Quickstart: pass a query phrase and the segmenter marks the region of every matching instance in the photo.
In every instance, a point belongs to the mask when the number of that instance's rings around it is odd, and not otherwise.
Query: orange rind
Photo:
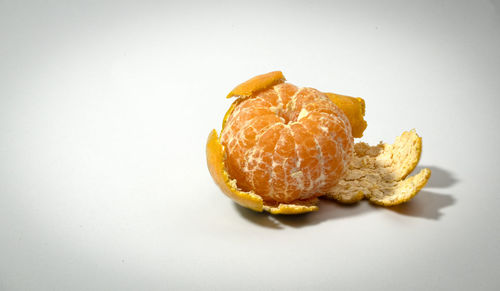
[[[347,172],[337,185],[330,190],[326,197],[348,204],[357,202],[365,198],[378,205],[387,206],[392,206],[407,202],[417,194],[425,185],[430,177],[431,173],[430,169],[424,168],[416,175],[409,177],[408,176],[416,167],[420,158],[422,147],[422,139],[418,135],[415,130],[405,132],[395,140],[394,144],[385,144],[381,143],[376,146],[370,146],[365,143],[357,143],[354,147],[355,151]]]
[[[332,93],[325,93],[333,103],[335,103],[345,114],[349,120],[351,124],[352,132],[353,137],[358,138],[362,137],[363,133],[367,126],[367,122],[364,120],[365,110],[365,101],[361,98],[357,97],[353,97]]]
[[[226,98],[237,97],[248,97],[255,93],[259,91],[270,87],[277,84],[282,83],[286,80],[282,72],[280,71],[274,71],[269,73],[256,76],[246,81],[237,86],[228,94]]]
[[[207,164],[211,175],[215,182],[226,195],[242,206],[260,212],[263,210],[263,199],[254,193],[250,192],[244,192],[237,190],[236,181],[231,179],[225,169],[223,148],[218,138],[216,130],[212,130],[208,137],[206,148]]]
[[[316,211],[319,209],[317,205],[319,200],[316,198],[312,198],[314,199],[300,201],[296,201],[292,203],[280,203],[277,205],[272,205],[270,204],[264,205],[264,210],[272,214],[285,214],[290,215],[295,214],[299,214]]]

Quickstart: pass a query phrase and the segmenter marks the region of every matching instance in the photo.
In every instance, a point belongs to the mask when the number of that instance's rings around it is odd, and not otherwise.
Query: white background
[[[243,2],[95,1],[0,1],[0,290],[364,290],[498,290],[500,286],[499,175],[500,5],[499,1],[247,1]],[[409,203],[390,209],[372,206],[365,201],[349,207],[323,200],[317,213],[293,217],[272,216],[243,209],[224,196],[213,182],[205,164],[205,143],[210,130],[221,127],[222,117],[232,101],[224,97],[236,85],[254,75],[281,69],[290,83],[365,98],[368,126],[363,140],[374,144],[381,140],[392,142],[402,131],[414,128],[423,138],[424,149],[419,167],[430,167],[434,173],[425,189]]]

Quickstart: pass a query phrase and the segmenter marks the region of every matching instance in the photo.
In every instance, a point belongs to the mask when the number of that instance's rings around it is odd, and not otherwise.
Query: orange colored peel
[[[244,82],[237,86],[228,94],[226,98],[230,98],[235,96],[238,97],[248,97],[252,95],[256,92],[270,87],[280,83],[283,83],[286,79],[281,71],[274,71],[269,73],[256,76]]]
[[[333,102],[343,111],[349,120],[351,124],[353,137],[358,138],[362,137],[363,133],[367,126],[367,122],[364,120],[365,110],[365,102],[362,98],[356,97],[358,98],[338,94],[332,93],[325,93],[329,98]]]
[[[312,199],[301,201],[297,201],[293,203],[287,203],[289,204],[281,203],[277,205],[264,205],[264,210],[272,214],[285,214],[289,215],[298,214],[317,211],[319,209],[317,205],[318,201],[317,197]]]

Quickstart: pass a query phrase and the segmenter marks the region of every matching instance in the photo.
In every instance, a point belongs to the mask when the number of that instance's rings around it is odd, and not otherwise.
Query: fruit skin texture
[[[254,191],[265,200],[289,203],[298,200],[304,200],[323,195],[336,184],[345,171],[353,152],[353,139],[351,133],[351,126],[346,116],[324,93],[312,88],[299,88],[287,83],[281,83],[260,91],[238,103],[229,116],[221,133],[221,141],[225,148],[226,160],[226,168],[230,176],[236,179],[238,187],[244,191]]]

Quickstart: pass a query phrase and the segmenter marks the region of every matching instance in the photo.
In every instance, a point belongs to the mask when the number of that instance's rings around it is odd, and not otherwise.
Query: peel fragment
[[[237,97],[248,97],[254,94],[255,92],[269,88],[277,84],[282,83],[286,80],[282,72],[280,71],[275,71],[256,76],[244,82],[237,86],[228,94],[226,98]]]
[[[212,177],[224,194],[240,205],[258,212],[266,211],[272,214],[298,214],[310,212],[318,210],[317,204],[318,200],[317,198],[301,201],[295,201],[288,204],[280,203],[278,205],[263,201],[262,197],[254,193],[253,191],[249,192],[241,191],[237,188],[236,181],[231,179],[230,178],[225,168],[224,159],[224,150],[215,129],[209,133],[206,148],[207,164],[210,173]]]
[[[370,146],[365,143],[359,143],[355,144],[355,154],[349,166],[349,169],[343,179],[334,187],[330,191],[325,197],[337,200],[343,203],[354,203],[366,198],[371,202],[379,205],[388,206],[394,206],[408,201],[415,196],[426,183],[430,177],[431,173],[430,169],[423,169],[417,174],[411,177],[407,177],[416,166],[420,158],[422,147],[422,141],[415,131],[414,130],[404,132],[392,145],[382,143],[376,146]]]
[[[272,214],[285,214],[289,215],[298,214],[317,211],[319,209],[317,205],[318,201],[317,197],[312,199],[301,201],[296,201],[289,204],[279,203],[279,205],[264,205],[264,210]]]
[[[365,110],[365,101],[361,98],[357,97],[353,97],[332,93],[325,93],[333,103],[335,103],[345,114],[349,120],[351,124],[353,137],[358,138],[362,137],[363,133],[367,126],[367,122],[364,120]]]

